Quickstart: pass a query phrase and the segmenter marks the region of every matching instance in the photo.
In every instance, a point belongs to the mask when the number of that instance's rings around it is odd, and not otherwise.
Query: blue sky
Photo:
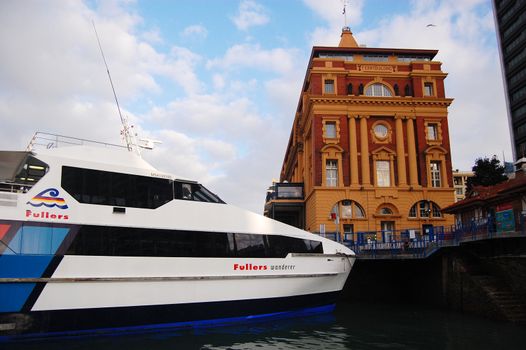
[[[144,157],[161,170],[200,181],[228,202],[261,213],[266,189],[279,174],[312,45],[326,46],[337,45],[344,21],[342,0],[244,0],[54,1],[0,0],[0,44],[3,49],[0,59],[0,149],[24,148],[34,131],[39,130],[116,143],[120,142],[120,123],[91,22],[96,24],[122,108],[142,136],[163,141],[154,151],[144,153]],[[490,0],[351,0],[346,12],[348,22],[358,43],[373,47],[439,49],[438,59],[447,73],[446,94],[456,100],[448,111],[453,167],[468,170],[477,157],[496,154],[511,159],[510,145],[500,67]]]

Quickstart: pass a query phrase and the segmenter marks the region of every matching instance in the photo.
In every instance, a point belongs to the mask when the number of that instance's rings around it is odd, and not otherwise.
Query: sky
[[[442,68],[446,73],[446,97],[455,98],[448,115],[453,169],[470,170],[477,157],[496,155],[511,161],[511,145],[491,0],[350,0],[344,17],[342,0],[126,0],[98,1],[65,0],[55,1],[1,0],[0,8],[0,149],[25,149],[34,132],[38,131],[121,144],[121,123],[93,27],[94,22],[106,57],[120,105],[139,137],[163,141],[153,151],[143,151],[143,157],[160,170],[182,178],[197,180],[229,203],[262,214],[266,191],[273,179],[278,180],[312,46],[338,46],[342,26],[349,24],[358,43],[370,47],[439,49],[435,60],[443,62]]]

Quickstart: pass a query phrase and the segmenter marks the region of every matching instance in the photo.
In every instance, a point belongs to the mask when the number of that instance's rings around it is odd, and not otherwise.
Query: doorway
[[[347,242],[353,243],[354,241],[354,235],[353,237],[354,231],[354,225],[352,224],[343,224],[343,227],[344,241],[349,241]]]
[[[381,221],[381,227],[383,242],[386,243],[390,243],[390,242],[394,241],[395,226],[395,222],[393,221]]]
[[[423,224],[422,227],[422,235],[424,239],[428,239],[429,241],[433,241],[434,239],[434,229],[432,224]]]

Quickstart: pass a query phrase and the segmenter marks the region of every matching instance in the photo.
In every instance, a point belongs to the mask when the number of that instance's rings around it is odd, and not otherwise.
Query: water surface
[[[265,349],[329,349],[333,350],[348,349],[356,350],[363,349],[520,349],[524,347],[526,328],[507,323],[487,320],[459,313],[443,311],[416,305],[394,305],[362,303],[358,304],[343,302],[338,304],[335,313],[298,318],[249,322],[245,324],[210,328],[198,328],[160,331],[138,334],[112,335],[51,339],[43,339],[11,343],[0,343],[0,348],[13,349],[85,349],[96,350],[119,349],[131,350],[140,349],[156,350],[165,349],[208,349],[212,350]]]

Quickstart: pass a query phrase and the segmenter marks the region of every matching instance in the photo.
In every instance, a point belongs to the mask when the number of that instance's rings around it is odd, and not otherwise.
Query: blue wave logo
[[[50,208],[56,207],[62,209],[68,209],[68,206],[63,198],[59,197],[59,191],[54,188],[49,188],[34,196],[31,200],[26,203],[34,207],[40,207],[44,206]]]

